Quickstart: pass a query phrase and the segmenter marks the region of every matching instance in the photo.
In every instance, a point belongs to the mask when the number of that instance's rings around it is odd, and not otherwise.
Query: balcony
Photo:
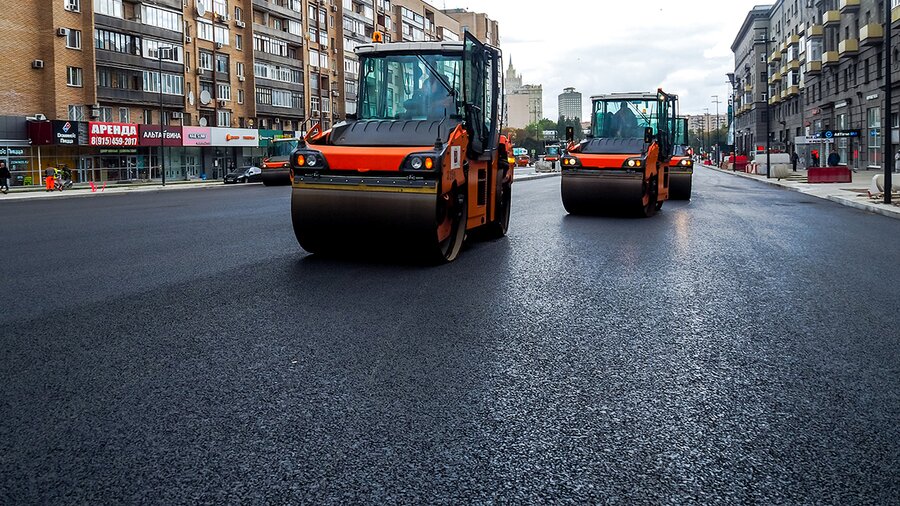
[[[746,84],[744,87],[744,91],[747,92],[751,92],[753,91],[753,87],[752,84]]]
[[[800,66],[800,61],[797,59],[793,59],[786,63],[786,64],[782,71],[785,73],[789,71],[792,71],[799,70]]]
[[[781,52],[777,47],[774,52],[769,56],[769,62],[779,61],[783,58],[781,56]]]
[[[782,80],[782,75],[780,71],[772,74],[769,79],[769,84],[773,84]]]
[[[821,73],[822,67],[822,61],[810,61],[806,63],[805,71],[807,75],[817,75]]]
[[[769,98],[768,103],[771,105],[775,105],[781,102],[781,98],[779,93]]]
[[[900,21],[900,6],[897,6],[892,8],[891,13],[891,17],[892,23],[896,23],[896,22]]]
[[[870,46],[877,45],[882,43],[884,34],[883,32],[882,25],[877,23],[870,23],[860,28],[860,43],[864,46]]]
[[[839,61],[840,57],[837,51],[827,51],[822,54],[822,64],[825,68],[831,65],[836,65]]]
[[[786,53],[788,50],[789,46],[787,42],[788,41],[783,41],[779,47],[779,51],[782,53]]]
[[[845,13],[854,12],[858,11],[860,7],[860,0],[840,0],[839,8],[841,13]]]
[[[784,100],[787,98],[787,88],[781,90],[780,95],[781,99]]]
[[[853,57],[857,55],[859,51],[859,43],[858,39],[851,38],[840,41],[838,48],[840,58],[846,58]]]
[[[799,46],[800,38],[800,36],[796,34],[792,34],[794,35],[789,36],[786,42],[788,47],[795,46]]]
[[[824,26],[820,24],[814,24],[809,27],[807,36],[810,38],[819,38],[824,37]]]
[[[783,92],[785,95],[785,97],[791,97],[798,96],[800,92],[799,86],[795,85],[785,88],[787,89]]]
[[[832,26],[839,26],[840,22],[840,11],[836,10],[831,10],[825,12],[823,16],[823,23],[825,27]]]

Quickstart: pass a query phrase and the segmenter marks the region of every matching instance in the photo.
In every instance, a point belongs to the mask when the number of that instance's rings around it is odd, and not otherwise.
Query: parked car
[[[526,154],[521,154],[516,156],[516,165],[520,167],[528,166],[530,163],[530,157]]]
[[[224,180],[225,184],[236,183],[259,182],[262,181],[262,172],[259,167],[251,166],[244,166],[236,169],[226,175]]]

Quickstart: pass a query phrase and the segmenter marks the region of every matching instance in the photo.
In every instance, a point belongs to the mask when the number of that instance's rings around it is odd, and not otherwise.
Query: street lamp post
[[[711,102],[716,104],[715,129],[715,136],[716,150],[716,154],[717,162],[721,164],[721,157],[719,137],[719,105],[720,103],[718,95],[711,95],[715,100]]]
[[[766,111],[766,142],[765,146],[766,150],[766,177],[768,180],[771,176],[770,149],[770,139],[771,135],[770,128],[771,106],[771,101],[768,92],[765,109]],[[765,39],[766,73],[767,82],[769,77],[769,66],[768,62],[769,54],[769,43],[770,43],[768,26],[764,27]]]
[[[891,65],[891,29],[892,17],[891,10],[892,1],[884,0],[885,22],[883,48],[885,67],[885,77],[884,132],[884,204],[891,204],[892,178],[892,170],[894,164],[892,142],[892,83],[891,74],[892,70]]]
[[[158,45],[157,48],[158,63],[159,103],[160,138],[159,151],[160,166],[161,168],[162,186],[166,185],[164,150],[165,131],[163,102],[162,71],[163,50],[166,50],[169,55],[167,59],[172,60],[171,56],[172,46],[164,46]]]

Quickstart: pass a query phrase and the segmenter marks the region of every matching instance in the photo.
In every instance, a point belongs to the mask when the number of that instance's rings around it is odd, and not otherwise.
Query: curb
[[[4,199],[1,195],[0,202],[4,201],[15,202],[35,200],[63,199],[125,195],[132,193],[148,193],[179,190],[198,189],[209,189],[231,187],[240,185],[233,185],[201,183],[188,184],[183,183],[164,187],[160,185],[143,185],[124,188],[109,188],[105,191],[90,192],[83,188],[70,189],[60,192],[44,193],[40,190],[20,190],[7,195],[21,194],[24,196]]]
[[[519,182],[524,181],[541,179],[553,177],[557,177],[562,174],[558,172],[551,172],[553,173],[548,173],[534,174],[524,175],[518,178],[514,178],[513,182]]]

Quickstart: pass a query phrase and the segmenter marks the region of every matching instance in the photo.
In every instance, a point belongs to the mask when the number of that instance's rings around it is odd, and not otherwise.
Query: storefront
[[[212,179],[222,178],[229,171],[237,167],[252,165],[257,165],[262,154],[262,150],[259,146],[259,131],[254,129],[224,128],[211,127],[211,133],[212,147],[208,166],[212,168]]]
[[[162,174],[161,170],[164,168],[166,180],[184,180],[188,179],[183,153],[183,129],[179,126],[166,126],[162,136],[160,125],[142,125],[138,128],[140,152],[145,153],[150,161],[154,178]],[[158,163],[161,149],[163,151],[162,163]]]
[[[203,162],[203,154],[204,150],[209,150],[212,143],[210,127],[193,127],[187,126],[183,128],[182,136],[183,152],[183,164],[185,173],[187,179],[205,179],[208,177]]]

